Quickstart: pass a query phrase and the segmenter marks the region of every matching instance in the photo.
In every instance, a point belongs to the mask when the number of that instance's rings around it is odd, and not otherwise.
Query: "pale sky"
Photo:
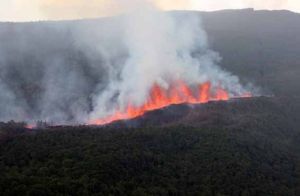
[[[49,20],[78,19],[96,17],[114,15],[122,12],[122,7],[120,2],[125,2],[140,1],[138,0],[0,0],[0,21],[26,21]],[[152,1],[160,8],[164,10],[202,10],[207,11],[225,9],[232,9],[247,8],[251,7],[255,9],[266,9],[270,10],[279,9],[285,9],[300,13],[300,0],[147,0]]]

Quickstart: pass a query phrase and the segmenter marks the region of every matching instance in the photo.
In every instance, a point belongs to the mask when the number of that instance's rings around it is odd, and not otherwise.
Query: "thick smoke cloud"
[[[129,102],[134,105],[140,105],[146,100],[151,86],[156,83],[167,89],[173,81],[180,80],[184,81],[190,85],[195,85],[210,81],[214,87],[220,86],[228,91],[231,96],[239,96],[247,92],[239,83],[239,79],[220,69],[217,64],[220,59],[219,55],[208,48],[206,35],[201,26],[201,21],[197,13],[169,13],[161,12],[148,1],[123,1],[127,7],[126,15],[98,20],[52,23],[0,24],[0,45],[0,108],[0,120],[36,121],[41,120],[52,122],[56,124],[83,123],[112,114],[117,109],[123,109]]]
[[[125,43],[129,56],[124,65],[121,69],[118,78],[112,78],[108,86],[104,89],[102,94],[94,96],[94,110],[91,116],[92,119],[101,118],[114,113],[114,109],[119,110],[125,110],[129,103],[136,106],[140,106],[146,101],[152,86],[156,84],[167,89],[177,81],[183,81],[190,85],[197,85],[210,81],[214,88],[222,87],[228,91],[231,96],[240,96],[246,92],[239,83],[239,79],[220,69],[216,64],[219,59],[218,54],[208,49],[206,34],[202,28],[200,19],[194,14],[180,16],[159,11],[151,4],[147,0],[142,4],[140,0],[138,6],[131,7],[131,12],[123,18],[123,26],[125,30],[124,37]]]

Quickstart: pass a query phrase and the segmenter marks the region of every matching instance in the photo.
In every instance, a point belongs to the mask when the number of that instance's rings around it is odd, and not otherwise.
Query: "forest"
[[[12,122],[1,125],[1,130],[9,130],[10,135],[3,137],[0,146],[0,189],[1,195],[177,195],[299,195],[300,158],[299,136],[299,110],[286,99],[284,107],[277,98],[263,98],[236,100],[229,103],[223,102],[209,103],[204,106],[186,106],[182,105],[174,106],[150,113],[140,119],[135,119],[130,122],[118,122],[105,127],[81,126],[50,126],[33,130],[22,128],[22,124]],[[168,115],[175,111],[183,111],[182,115]]]
[[[0,123],[0,195],[7,196],[23,195],[30,196],[79,195],[205,195],[222,196],[279,195],[295,196],[300,195],[300,88],[299,84],[300,64],[300,15],[286,11],[257,11],[247,10],[230,10],[215,12],[199,12],[203,20],[203,25],[209,36],[209,42],[214,51],[220,53],[220,63],[222,68],[240,77],[243,84],[251,83],[261,90],[262,96],[209,103],[201,105],[175,105],[148,113],[141,117],[127,121],[120,121],[104,126],[53,126],[48,122],[38,122],[36,129],[28,129],[26,122],[5,121]],[[108,63],[116,64],[120,61],[104,62],[100,56],[94,56],[94,48],[85,55],[75,41],[74,29],[90,29],[90,42],[106,40],[96,35],[96,24],[102,23],[101,30],[111,27],[115,19],[96,19],[77,21],[29,23],[0,23],[0,55],[7,59],[1,59],[0,64],[6,67],[7,72],[0,72],[0,79],[26,101],[26,107],[33,117],[42,110],[39,100],[43,91],[40,78],[44,77],[41,67],[48,67],[52,63],[64,63],[68,69],[64,71],[74,76],[70,70],[77,69],[88,79],[83,92],[76,91],[76,100],[69,100],[65,93],[73,89],[77,81],[72,85],[59,81],[53,81],[62,86],[60,94],[62,102],[71,103],[77,100],[90,100],[89,96],[96,84],[102,82],[103,67],[93,66]],[[8,102],[2,100],[0,119],[8,115],[11,110]],[[73,104],[67,105],[62,104],[56,98],[52,100],[61,106],[60,110],[71,113]],[[19,42],[28,47],[24,53],[19,47]],[[7,96],[0,94],[4,100],[13,101]],[[182,12],[174,12],[178,15],[187,14]],[[51,104],[46,107],[52,108]]]

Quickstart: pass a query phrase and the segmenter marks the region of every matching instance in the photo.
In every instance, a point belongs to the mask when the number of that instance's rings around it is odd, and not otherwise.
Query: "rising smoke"
[[[213,88],[220,87],[228,92],[231,97],[240,96],[249,91],[240,85],[239,79],[217,66],[220,59],[219,55],[208,48],[207,37],[201,25],[201,21],[197,13],[171,13],[161,12],[149,1],[124,0],[122,6],[126,8],[126,13],[121,16],[98,20],[52,23],[54,22],[17,24],[2,24],[0,28],[0,93],[0,120],[34,121],[41,120],[58,124],[79,123],[87,123],[94,119],[103,118],[125,108],[129,103],[138,106],[144,103],[152,86],[157,84],[167,90],[174,81],[183,81],[189,85],[196,85],[209,81]]]

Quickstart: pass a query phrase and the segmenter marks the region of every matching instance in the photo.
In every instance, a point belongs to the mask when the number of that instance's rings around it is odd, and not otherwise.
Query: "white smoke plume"
[[[39,120],[61,124],[87,123],[92,120],[102,118],[113,113],[118,109],[124,109],[128,103],[138,106],[144,103],[148,96],[150,88],[156,83],[167,89],[174,81],[179,80],[183,81],[190,85],[196,85],[210,81],[213,87],[220,86],[229,92],[230,96],[240,96],[248,91],[240,85],[238,78],[223,70],[217,65],[220,60],[219,55],[208,48],[207,35],[202,27],[199,13],[179,13],[163,12],[157,9],[150,0],[122,0],[120,5],[125,8],[125,15],[97,20],[53,23],[55,22],[14,24],[6,23],[1,24],[0,31],[0,108],[0,121],[12,120],[33,122]]]
[[[124,109],[130,103],[138,106],[143,104],[149,95],[150,89],[154,84],[158,84],[166,89],[175,81],[181,80],[191,85],[201,84],[210,81],[214,87],[220,86],[228,91],[231,96],[239,96],[246,92],[244,88],[239,83],[239,79],[222,70],[216,65],[220,58],[217,53],[213,52],[208,47],[206,32],[202,29],[200,17],[195,14],[190,14],[183,17],[178,17],[174,14],[162,12],[148,1],[139,1],[138,6],[134,5],[130,10],[130,13],[124,17],[123,21],[125,44],[129,53],[129,57],[121,69],[117,78],[112,78],[108,86],[104,89],[103,93],[94,97],[94,110],[91,115],[91,119],[104,117],[111,113],[114,109],[119,108]],[[114,100],[112,104],[111,100]]]

